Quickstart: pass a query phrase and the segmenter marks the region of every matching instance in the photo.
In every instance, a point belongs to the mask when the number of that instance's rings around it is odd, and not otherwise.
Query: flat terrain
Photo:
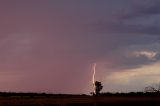
[[[120,105],[125,106],[160,106],[160,97],[158,96],[101,96],[97,97],[89,96],[75,96],[71,95],[73,96],[36,96],[20,96],[4,97],[0,97],[0,106],[122,106]]]

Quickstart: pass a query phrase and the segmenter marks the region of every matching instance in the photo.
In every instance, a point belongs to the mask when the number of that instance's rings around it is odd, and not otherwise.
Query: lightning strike
[[[93,70],[92,83],[94,84],[95,83],[95,79],[96,69],[96,63],[94,63]]]
[[[93,68],[93,74],[92,78],[93,88],[93,92],[95,95],[95,80],[96,68],[96,63],[94,63]]]

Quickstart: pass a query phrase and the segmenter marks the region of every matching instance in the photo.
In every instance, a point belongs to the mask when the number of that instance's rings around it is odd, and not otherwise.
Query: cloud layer
[[[146,80],[147,76],[152,75],[152,71],[146,75],[138,73],[146,73],[146,67],[159,67],[154,65],[159,63],[160,55],[160,44],[159,42],[160,38],[159,33],[160,23],[159,19],[160,15],[160,7],[159,9],[160,2],[157,0],[111,0],[113,1],[105,0],[98,1],[96,0],[76,0],[78,1],[71,0],[67,1],[63,0],[54,0],[56,1],[46,0],[24,1],[18,0],[14,1],[6,0],[0,2],[0,24],[0,58],[1,73],[0,90],[5,91],[34,91],[38,92],[40,91],[60,93],[88,93],[92,88],[91,82],[93,70],[92,71],[93,63],[97,62],[97,67],[96,78],[104,84],[104,91],[109,90],[113,88],[123,88],[127,91],[141,89],[142,86],[136,86],[135,80],[146,83],[149,80]],[[121,85],[121,82],[113,83],[117,79],[124,79],[129,77],[124,75],[125,71],[129,75],[138,74],[138,77],[130,79],[126,86]],[[152,77],[151,82],[158,81],[157,77]],[[137,87],[130,88],[131,85]],[[105,78],[113,78],[109,80]],[[136,70],[133,73],[132,70]],[[107,87],[109,83],[109,89]],[[142,75],[143,77],[139,79]],[[118,89],[114,91],[119,91]]]

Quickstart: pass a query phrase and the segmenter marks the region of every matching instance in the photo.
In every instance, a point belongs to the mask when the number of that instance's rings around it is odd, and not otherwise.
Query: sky
[[[93,66],[96,62],[96,80],[101,81],[103,86],[103,92],[121,92],[142,91],[147,86],[158,84],[160,81],[160,24],[160,0],[1,0],[0,3],[0,91],[29,92],[65,93],[74,93],[79,94],[92,92],[93,86],[92,82]]]

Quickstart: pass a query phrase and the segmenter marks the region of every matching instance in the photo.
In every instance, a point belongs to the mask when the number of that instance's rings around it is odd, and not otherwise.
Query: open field
[[[71,95],[73,96],[51,96],[37,97],[39,96],[31,97],[24,96],[22,97],[18,96],[12,97],[0,97],[0,106],[160,106],[160,98],[159,96],[155,97],[151,96],[144,97],[146,96],[101,96],[97,97],[87,96],[75,96]]]

